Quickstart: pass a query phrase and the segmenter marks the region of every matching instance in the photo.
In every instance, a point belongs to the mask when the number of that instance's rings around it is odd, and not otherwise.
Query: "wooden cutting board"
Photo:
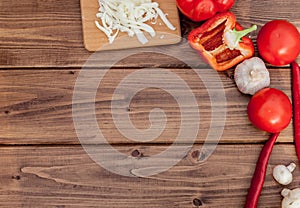
[[[109,44],[108,40],[105,34],[101,31],[95,26],[96,14],[99,8],[98,0],[80,0],[81,6],[82,23],[84,42],[85,48],[90,51],[106,50],[110,50],[130,48],[149,46],[162,45],[175,44],[180,42],[181,38],[180,23],[177,9],[175,0],[153,0],[159,3],[159,7],[161,8],[163,12],[167,14],[167,17],[172,24],[177,28],[173,31],[166,26],[159,17],[156,24],[149,23],[155,30],[157,34],[155,37],[152,37],[148,34],[144,33],[149,41],[148,43],[142,44],[138,41],[136,37],[130,37],[125,33],[120,33],[113,43]]]

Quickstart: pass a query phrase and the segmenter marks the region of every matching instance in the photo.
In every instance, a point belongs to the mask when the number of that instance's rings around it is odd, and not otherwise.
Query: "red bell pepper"
[[[199,22],[197,21],[202,21],[212,17],[217,13],[220,12],[224,12],[230,9],[234,4],[235,0],[177,0],[177,6],[182,13],[189,18],[194,21]]]
[[[244,36],[257,28],[255,24],[250,28],[245,30],[236,22],[236,18],[233,13],[229,12],[223,12],[225,13],[220,13],[211,18],[199,27],[191,31],[188,37],[188,40],[191,46],[198,51],[199,51],[202,56],[214,69],[218,71],[222,71],[226,70],[244,60],[253,56],[254,54],[254,46],[252,40],[249,38]]]

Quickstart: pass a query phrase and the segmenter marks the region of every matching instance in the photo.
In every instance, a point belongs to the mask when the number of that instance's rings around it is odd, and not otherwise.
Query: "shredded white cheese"
[[[143,44],[147,43],[148,39],[145,37],[144,32],[149,33],[153,38],[156,34],[155,30],[149,25],[146,22],[156,23],[158,16],[170,30],[176,30],[176,29],[167,18],[166,16],[160,8],[158,3],[151,0],[98,0],[99,4],[99,10],[95,17],[99,18],[95,21],[97,28],[101,30],[107,36],[109,43],[113,43],[119,32],[126,32],[132,38],[135,34],[139,41]]]

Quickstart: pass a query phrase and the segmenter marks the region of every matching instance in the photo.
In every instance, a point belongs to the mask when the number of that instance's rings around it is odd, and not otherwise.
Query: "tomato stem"
[[[245,205],[245,208],[256,208],[258,203],[258,202],[263,186],[265,180],[267,167],[268,163],[274,144],[280,133],[275,133],[271,135],[271,136],[265,144],[261,151],[260,155],[257,161],[256,167],[251,183],[248,193]]]

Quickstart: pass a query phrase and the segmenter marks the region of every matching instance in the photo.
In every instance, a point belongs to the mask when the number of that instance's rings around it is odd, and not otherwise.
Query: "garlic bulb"
[[[254,94],[261,89],[269,86],[270,84],[270,79],[269,72],[267,69],[263,60],[257,57],[253,57],[251,58],[243,61],[242,63],[238,64],[234,72],[234,78],[237,86],[240,91],[245,94],[249,94],[253,95]]]

